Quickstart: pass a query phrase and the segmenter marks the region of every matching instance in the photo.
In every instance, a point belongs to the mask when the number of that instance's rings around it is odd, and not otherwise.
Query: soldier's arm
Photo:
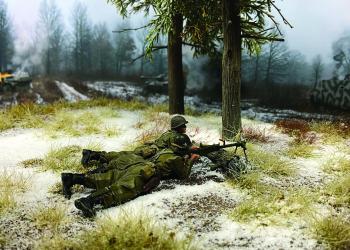
[[[187,155],[186,157],[177,157],[174,161],[174,168],[173,170],[175,174],[176,178],[180,179],[184,179],[188,178],[191,172],[192,166],[196,159],[191,157],[190,159]]]

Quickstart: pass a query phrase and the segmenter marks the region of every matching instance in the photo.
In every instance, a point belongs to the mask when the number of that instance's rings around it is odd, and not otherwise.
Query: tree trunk
[[[172,31],[169,32],[168,37],[168,82],[169,104],[169,114],[184,114],[184,86],[182,62],[182,39],[181,35],[183,27],[183,19],[181,14],[175,14],[172,18]]]
[[[260,57],[257,53],[255,63],[254,82],[254,87],[256,88],[258,83],[259,75],[259,57]]]
[[[223,0],[222,4],[223,24],[224,46],[222,62],[222,133],[223,139],[232,139],[241,129],[240,91],[241,85],[241,36],[240,13],[240,0]]]

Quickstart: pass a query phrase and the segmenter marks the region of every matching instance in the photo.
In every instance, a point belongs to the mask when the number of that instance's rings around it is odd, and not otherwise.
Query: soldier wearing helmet
[[[186,151],[193,146],[189,138],[185,133],[187,121],[181,116],[174,116],[171,120],[171,129],[160,136],[154,143],[158,150],[151,158],[145,159],[142,154],[136,154],[135,151],[109,152],[99,152],[89,151],[91,155],[99,156],[99,160],[104,159],[109,164],[105,172],[81,174],[65,173],[61,174],[63,189],[63,193],[68,200],[72,196],[71,187],[77,184],[94,189],[94,190],[89,196],[75,200],[75,206],[84,213],[85,216],[90,217],[95,216],[95,211],[94,206],[98,204],[107,207],[118,205],[136,197],[147,193],[157,186],[161,180],[168,179],[182,179],[187,178],[190,174],[193,163],[200,157],[196,154],[187,155]],[[86,158],[83,151],[83,156],[82,163],[91,159]]]

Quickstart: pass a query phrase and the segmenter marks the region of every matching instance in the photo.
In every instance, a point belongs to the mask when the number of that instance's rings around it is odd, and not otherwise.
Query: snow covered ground
[[[98,212],[97,217],[116,216],[123,211],[146,212],[152,217],[180,234],[194,234],[194,241],[200,249],[325,249],[322,245],[309,234],[305,232],[305,221],[287,221],[288,226],[274,225],[265,225],[261,223],[241,223],[231,219],[228,213],[247,197],[245,193],[228,185],[219,173],[213,172],[208,175],[216,177],[200,183],[186,184],[178,183],[171,187],[158,190],[129,202],[123,205]],[[49,206],[60,204],[66,206],[66,214],[70,219],[65,228],[64,233],[66,237],[73,236],[82,231],[94,227],[95,222],[82,217],[79,211],[72,205],[75,199],[86,195],[86,193],[75,193],[71,200],[65,200],[61,195],[49,193],[49,189],[60,180],[59,174],[48,171],[43,172],[33,168],[23,168],[20,163],[25,160],[36,158],[41,158],[53,147],[71,145],[79,145],[83,147],[93,142],[101,145],[105,151],[121,150],[129,144],[133,143],[143,130],[136,125],[142,118],[142,112],[120,111],[120,116],[104,122],[117,126],[121,133],[115,137],[106,137],[99,135],[76,137],[62,137],[55,139],[46,137],[40,129],[12,129],[0,133],[0,171],[19,172],[29,178],[30,184],[28,190],[16,197],[18,206],[0,218],[1,233],[5,235],[7,239],[4,249],[32,249],[36,242],[46,234],[34,227],[31,215],[38,206]],[[295,181],[302,185],[313,185],[323,181],[326,176],[321,169],[322,164],[330,153],[335,151],[333,147],[320,147],[317,154],[322,156],[306,160],[301,158],[295,160],[298,167],[298,176]],[[189,134],[194,141],[209,143],[218,143],[220,121],[219,117],[205,117],[188,117],[190,124]],[[271,131],[273,140],[268,146],[272,150],[278,150],[288,145],[288,136],[272,131],[272,124],[258,123]],[[202,168],[198,164],[194,168]]]

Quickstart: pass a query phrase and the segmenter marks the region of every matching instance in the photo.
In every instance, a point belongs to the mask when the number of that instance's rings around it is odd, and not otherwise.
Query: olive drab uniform
[[[119,161],[113,162],[116,159],[118,159],[125,154],[130,154],[131,157],[138,156],[142,157],[144,159],[151,159],[156,153],[164,149],[171,148],[173,152],[177,154],[184,155],[186,151],[192,144],[190,138],[186,135],[173,130],[169,130],[161,135],[160,137],[153,142],[147,143],[143,145],[139,146],[132,151],[124,151],[116,152],[112,151],[110,152],[100,151],[98,152],[94,151],[90,151],[92,155],[88,161],[88,165],[94,165],[106,164],[106,168],[104,172],[110,169],[114,169]],[[137,157],[136,157],[135,161],[137,161]]]
[[[126,202],[131,199],[136,197],[144,192],[144,187],[149,180],[156,174],[156,169],[153,163],[145,160],[141,157],[132,153],[125,153],[121,156],[113,160],[108,164],[114,167],[105,173],[86,174],[85,179],[85,186],[96,189],[96,191],[91,194],[92,197],[102,196],[102,205],[108,207]]]
[[[90,195],[94,197],[102,196],[102,204],[107,207],[123,203],[140,195],[145,192],[145,186],[151,178],[156,176],[160,179],[169,179],[174,178],[183,179],[188,177],[191,171],[192,163],[188,158],[185,158],[175,154],[171,149],[164,149],[159,152],[153,157],[152,161],[148,161],[137,155],[130,152],[125,152],[117,158],[113,159],[109,164],[113,168],[104,173],[85,174],[85,186],[95,189],[97,190]]]
[[[108,162],[108,171],[101,173],[86,174],[85,179],[85,183],[87,187],[96,189],[92,196],[103,196],[102,204],[107,207],[125,202],[140,195],[145,191],[144,187],[152,177],[156,176],[160,179],[170,179],[172,178],[183,179],[188,177],[191,171],[192,163],[189,159],[183,157],[185,150],[191,145],[191,141],[187,135],[170,130],[161,135],[153,144],[148,145],[144,145],[135,149],[135,151],[108,152],[102,152],[103,156]]]

